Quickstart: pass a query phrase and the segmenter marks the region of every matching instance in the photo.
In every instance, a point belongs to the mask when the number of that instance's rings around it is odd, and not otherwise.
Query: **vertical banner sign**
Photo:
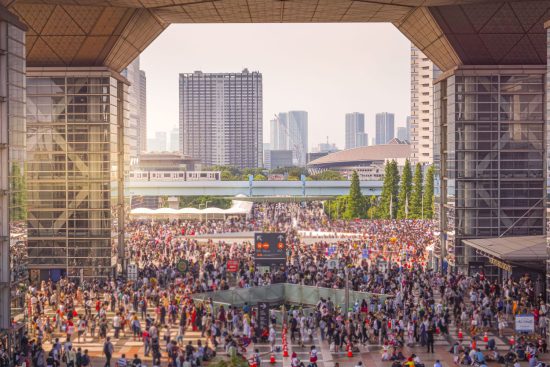
[[[256,328],[257,337],[261,335],[263,330],[268,329],[269,331],[270,313],[269,303],[265,302],[260,302],[257,304],[258,310],[257,318],[258,326],[260,327]]]
[[[254,244],[255,248],[255,255],[254,257],[256,266],[260,266],[277,267],[286,266],[287,249],[286,240],[286,233],[261,233],[259,232],[254,235],[255,240]]]

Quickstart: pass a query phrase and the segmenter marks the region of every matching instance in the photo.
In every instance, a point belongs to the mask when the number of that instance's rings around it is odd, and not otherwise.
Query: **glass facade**
[[[110,276],[116,261],[119,239],[122,235],[123,215],[123,195],[119,195],[124,173],[124,148],[123,132],[126,125],[128,112],[124,105],[127,100],[127,86],[120,77],[105,69],[64,71],[36,69],[29,68],[27,75],[27,128],[28,246],[29,266],[31,270],[31,280],[54,278],[64,275],[80,279]]]
[[[25,33],[22,25],[7,22],[3,18],[0,22],[0,57],[0,215],[0,344],[7,347],[8,340],[6,331],[11,329],[12,335],[21,330],[24,323],[24,306],[22,293],[17,290],[26,285],[25,280],[26,272],[24,250],[26,216],[25,197],[26,193],[24,176],[25,170],[25,65]]]
[[[543,101],[545,97],[545,70],[539,67],[526,67],[490,69],[485,67],[463,67],[434,86],[434,120],[435,124],[434,157],[436,172],[436,182],[440,186],[436,192],[437,219],[442,230],[440,251],[451,266],[466,267],[486,260],[462,245],[462,239],[506,236],[541,235],[545,232],[545,138]]]

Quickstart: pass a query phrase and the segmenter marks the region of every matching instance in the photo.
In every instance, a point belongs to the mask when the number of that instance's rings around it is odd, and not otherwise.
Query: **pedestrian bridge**
[[[239,181],[162,181],[153,182],[125,181],[125,197],[138,196],[234,196],[241,194],[248,196],[335,196],[348,194],[351,181]],[[365,196],[380,195],[383,183],[382,181],[362,181],[361,190]]]
[[[286,283],[280,283],[267,286],[262,286],[247,288],[237,288],[225,291],[221,291],[201,293],[190,295],[196,301],[202,301],[211,298],[213,302],[241,307],[246,303],[253,305],[259,302],[280,303],[311,306],[315,306],[321,298],[325,299],[331,299],[335,306],[345,308],[346,302],[346,293],[345,289],[339,289],[309,286]],[[360,304],[364,299],[370,304],[383,304],[385,300],[393,295],[362,292],[349,290],[349,307],[351,307],[356,303]]]

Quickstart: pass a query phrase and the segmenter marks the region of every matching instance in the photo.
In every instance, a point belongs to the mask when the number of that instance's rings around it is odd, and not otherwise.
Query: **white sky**
[[[397,126],[404,126],[406,117],[410,112],[410,43],[392,24],[198,24],[172,25],[153,42],[141,55],[141,68],[147,74],[147,102],[148,136],[153,136],[155,131],[169,131],[178,124],[178,74],[198,70],[206,72],[239,72],[245,67],[252,71],[260,71],[263,75],[264,142],[269,142],[269,121],[275,113],[291,110],[306,110],[309,114],[309,150],[327,138],[343,149],[345,128],[344,115],[348,112],[365,112],[365,123],[370,142],[375,130],[375,112],[395,112]]]

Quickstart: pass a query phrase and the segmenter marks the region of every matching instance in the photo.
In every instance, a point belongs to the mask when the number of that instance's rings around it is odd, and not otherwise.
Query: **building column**
[[[25,149],[24,87],[25,65],[25,35],[26,27],[12,14],[0,5],[0,343],[8,343],[6,347],[10,348],[15,341],[14,336],[15,330],[24,323],[23,310],[19,301],[12,299],[12,287],[16,282],[22,265],[18,256],[10,256],[10,240],[12,236],[21,235],[23,241],[25,234],[24,220],[25,212],[25,203],[24,199],[25,191],[23,175],[24,171]],[[17,271],[12,274],[12,266]],[[8,335],[7,340],[2,337]]]

